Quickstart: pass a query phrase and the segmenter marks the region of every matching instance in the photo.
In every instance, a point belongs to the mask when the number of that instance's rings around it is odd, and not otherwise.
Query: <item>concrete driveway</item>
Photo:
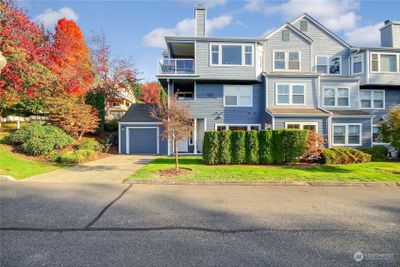
[[[32,176],[19,181],[24,182],[38,182],[61,183],[121,183],[126,178],[145,165],[155,159],[155,156],[149,156],[145,155],[141,156],[131,155],[114,155],[105,158],[78,165],[73,167],[63,169],[43,174]]]
[[[5,183],[0,185],[0,265],[7,266],[249,266],[400,266],[400,189],[396,187],[359,187],[349,188],[337,187],[199,186],[97,184]],[[360,264],[354,260],[355,252],[361,252],[364,258]]]

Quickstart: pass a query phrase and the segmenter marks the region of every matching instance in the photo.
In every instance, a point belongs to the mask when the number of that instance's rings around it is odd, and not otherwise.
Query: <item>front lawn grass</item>
[[[161,169],[174,168],[174,157],[168,157],[158,158],[135,173],[129,178],[135,180],[183,180],[236,181],[318,181],[341,182],[400,182],[400,166],[399,162],[373,162],[360,164],[336,165],[284,166],[265,166],[259,165],[255,166],[245,165],[217,165],[212,166],[203,164],[201,157],[188,157],[180,158],[180,166],[184,168],[189,168],[193,170],[190,174],[185,176],[163,177],[159,175]]]
[[[9,148],[5,145],[3,141],[0,141],[0,175],[4,175],[11,176],[16,179],[22,179],[31,176],[56,170],[64,166],[65,165],[49,162],[44,162],[32,160],[21,156],[16,153],[11,152]],[[1,133],[0,132],[0,140],[7,134]]]

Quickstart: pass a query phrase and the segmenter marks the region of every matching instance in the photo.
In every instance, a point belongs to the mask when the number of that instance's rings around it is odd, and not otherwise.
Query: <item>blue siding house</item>
[[[205,130],[252,130],[290,128],[316,131],[325,138],[328,147],[341,146],[355,147],[370,146],[380,143],[377,125],[386,119],[387,112],[391,107],[400,103],[400,22],[386,21],[381,30],[381,47],[357,47],[347,43],[306,13],[291,22],[286,23],[262,38],[241,38],[211,37],[207,36],[206,9],[202,4],[195,7],[195,35],[190,37],[165,36],[166,48],[160,61],[157,78],[169,95],[176,94],[181,102],[189,107],[194,122],[194,130],[190,139],[179,142],[178,150],[183,153],[201,153]],[[145,106],[133,105],[119,123],[120,153],[137,154],[143,153],[162,154],[171,154],[173,150],[171,142],[161,140],[159,136],[162,126],[151,120],[148,115],[139,113],[149,113]]]

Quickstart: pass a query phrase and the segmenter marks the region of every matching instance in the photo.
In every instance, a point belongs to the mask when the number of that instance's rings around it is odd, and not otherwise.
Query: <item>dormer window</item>
[[[316,72],[322,74],[333,74],[340,75],[341,73],[341,57],[337,56],[330,57],[326,56],[316,56]]]
[[[307,31],[308,29],[308,22],[306,20],[302,20],[301,22],[300,20],[300,30],[303,31]]]
[[[282,41],[290,41],[290,31],[288,30],[282,30]]]

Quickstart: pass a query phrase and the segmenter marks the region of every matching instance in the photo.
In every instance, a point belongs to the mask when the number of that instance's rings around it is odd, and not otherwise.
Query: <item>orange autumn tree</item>
[[[94,79],[93,70],[92,72],[89,50],[85,42],[84,37],[80,29],[74,21],[63,18],[58,21],[55,31],[53,47],[53,64],[52,69],[59,77],[65,93],[74,96],[80,96],[84,95],[92,84]]]

